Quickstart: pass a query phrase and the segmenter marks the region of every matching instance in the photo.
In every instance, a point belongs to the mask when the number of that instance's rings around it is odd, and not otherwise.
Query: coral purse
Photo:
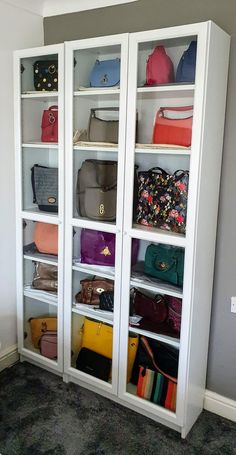
[[[153,136],[152,141],[155,144],[175,145],[187,147],[191,145],[192,130],[193,110],[193,106],[185,106],[183,107],[161,107],[156,114],[153,132]]]

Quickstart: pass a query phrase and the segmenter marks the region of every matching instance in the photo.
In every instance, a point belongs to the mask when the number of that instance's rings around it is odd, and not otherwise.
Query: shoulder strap
[[[155,367],[155,369],[165,377],[175,383],[177,383],[177,379],[169,375],[161,370],[156,363],[155,360],[152,350],[150,346],[146,337],[142,336],[141,336],[140,340],[141,340],[142,345],[151,359],[154,367]]]

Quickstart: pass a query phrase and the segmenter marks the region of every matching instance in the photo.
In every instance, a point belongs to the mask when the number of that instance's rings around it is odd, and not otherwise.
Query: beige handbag
[[[89,122],[88,129],[88,140],[92,142],[116,143],[117,145],[118,141],[119,120],[107,120],[100,118],[96,116],[96,111],[109,112],[119,112],[119,108],[111,107],[105,107],[103,108],[95,108],[91,109]]]

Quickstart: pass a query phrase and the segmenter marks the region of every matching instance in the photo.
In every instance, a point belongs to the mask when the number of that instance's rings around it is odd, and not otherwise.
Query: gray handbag
[[[107,221],[114,221],[116,218],[116,208],[117,186],[117,161],[111,161],[88,159],[83,162],[81,168],[78,172],[76,195],[76,206],[79,216],[86,217],[94,220]]]
[[[42,166],[35,164],[31,170],[31,179],[33,194],[33,203],[38,204],[38,208],[42,211],[53,212],[58,212],[58,168],[50,168]]]
[[[102,108],[95,108],[91,109],[88,127],[88,141],[95,142],[114,143],[118,143],[119,120],[108,120],[102,119],[96,116],[96,111],[111,112],[119,112],[119,108],[113,107],[104,107]]]

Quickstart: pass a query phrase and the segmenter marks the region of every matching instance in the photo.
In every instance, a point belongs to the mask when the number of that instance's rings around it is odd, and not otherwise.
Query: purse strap
[[[159,174],[163,174],[167,176],[168,174],[166,171],[159,167],[154,167],[148,170],[150,171],[148,171],[149,173],[153,172]]]
[[[146,337],[142,336],[140,337],[142,345],[151,359],[154,367],[155,367],[155,369],[165,377],[175,383],[177,383],[177,379],[169,375],[160,369],[156,363],[155,360],[153,352],[150,346]]]

